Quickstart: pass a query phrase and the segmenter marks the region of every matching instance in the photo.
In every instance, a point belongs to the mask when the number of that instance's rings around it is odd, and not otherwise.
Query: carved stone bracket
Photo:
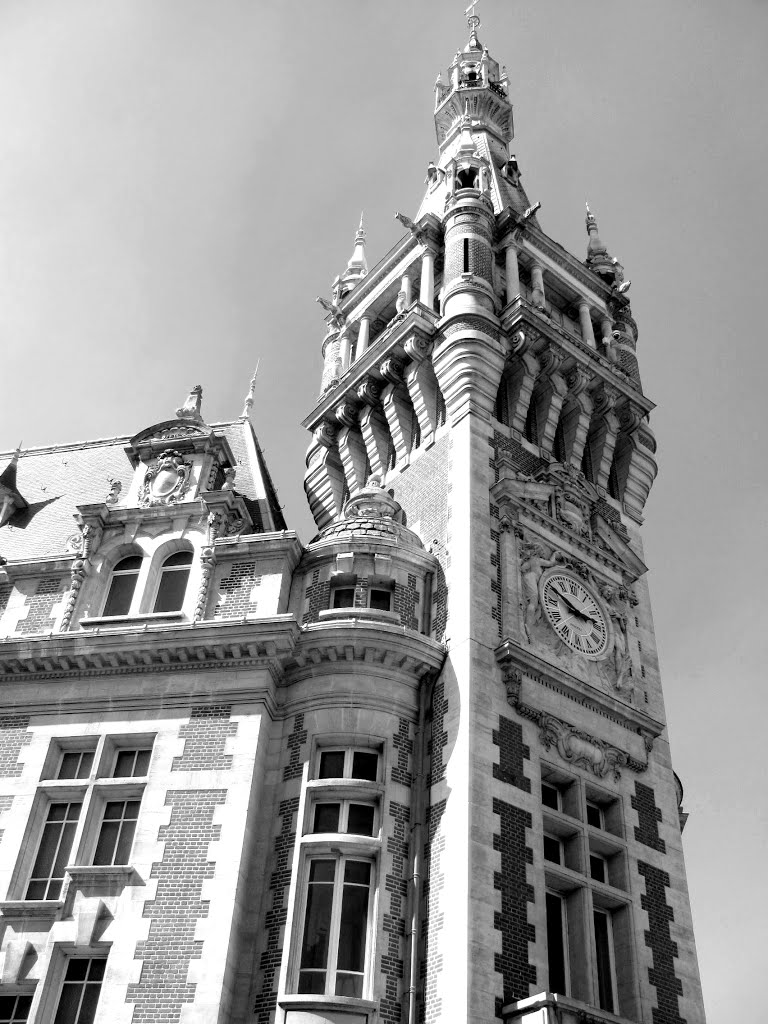
[[[325,448],[331,448],[335,445],[337,438],[337,431],[335,427],[327,421],[324,420],[313,432],[314,440],[321,446]]]
[[[73,615],[79,593],[90,566],[92,557],[98,548],[103,534],[104,520],[99,516],[89,516],[87,520],[83,515],[78,513],[76,518],[80,532],[80,542],[77,547],[76,556],[71,568],[71,583],[60,626],[61,631],[67,630]]]
[[[352,402],[346,401],[339,404],[335,410],[335,415],[338,422],[347,427],[352,427],[356,425],[358,421],[357,414],[357,408]]]
[[[359,399],[364,403],[372,407],[376,407],[379,403],[381,391],[380,386],[373,378],[368,377],[359,384],[357,388],[357,394]]]

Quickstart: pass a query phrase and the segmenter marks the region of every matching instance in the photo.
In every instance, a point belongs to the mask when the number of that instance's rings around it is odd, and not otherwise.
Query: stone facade
[[[544,234],[511,155],[512,112],[506,75],[479,41],[473,14],[469,42],[434,88],[438,151],[415,222],[400,215],[407,234],[370,273],[361,223],[352,258],[327,298],[322,394],[304,422],[312,435],[304,484],[319,535],[305,547],[287,527],[247,413],[232,423],[206,424],[198,386],[171,418],[128,437],[14,453],[0,475],[0,675],[6,710],[0,718],[0,994],[19,998],[19,1023],[47,1024],[85,970],[98,997],[95,1022],[306,1024],[576,1023],[704,1024],[682,851],[680,788],[671,765],[639,525],[657,466],[627,290],[589,212],[587,259],[576,259]],[[59,501],[31,507],[23,497],[44,482],[56,482]]]

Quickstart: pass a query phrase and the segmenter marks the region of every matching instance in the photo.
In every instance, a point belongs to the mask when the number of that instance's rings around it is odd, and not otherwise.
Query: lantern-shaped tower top
[[[487,47],[483,47],[477,35],[481,20],[475,15],[473,3],[467,10],[470,33],[469,40],[463,51],[458,50],[448,71],[448,84],[439,74],[435,87],[435,121],[438,143],[442,152],[460,130],[463,115],[468,111],[477,127],[494,135],[503,145],[507,145],[514,135],[511,103],[508,98],[508,85],[506,72],[490,55]]]

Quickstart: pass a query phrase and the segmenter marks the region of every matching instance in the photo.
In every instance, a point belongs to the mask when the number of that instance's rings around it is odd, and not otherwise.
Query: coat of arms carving
[[[139,505],[144,508],[159,505],[169,505],[177,503],[181,500],[188,486],[191,469],[191,464],[185,461],[179,452],[171,448],[160,454],[156,460],[147,469],[139,496]]]

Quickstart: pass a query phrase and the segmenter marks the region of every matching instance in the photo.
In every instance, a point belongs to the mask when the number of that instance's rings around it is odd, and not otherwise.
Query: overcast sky
[[[262,359],[254,420],[290,524],[308,541],[313,533],[301,486],[308,437],[298,425],[319,390],[323,312],[314,302],[348,260],[361,208],[365,211],[371,265],[400,237],[393,211],[415,214],[427,163],[434,155],[433,80],[467,39],[462,4],[434,0],[0,0],[0,449],[129,433],[171,415],[194,383],[205,386],[203,411],[208,421],[237,417],[256,359]],[[686,853],[709,1024],[762,1019],[768,926],[766,755],[766,498],[764,419],[768,110],[768,5],[762,0],[538,0],[534,3],[482,0],[480,38],[509,70],[517,136],[514,144],[529,197],[542,202],[542,228],[579,256],[585,255],[584,200],[588,197],[604,240],[630,277],[644,389],[659,406],[653,417],[661,470],[647,507],[646,546],[675,765],[686,787]]]

